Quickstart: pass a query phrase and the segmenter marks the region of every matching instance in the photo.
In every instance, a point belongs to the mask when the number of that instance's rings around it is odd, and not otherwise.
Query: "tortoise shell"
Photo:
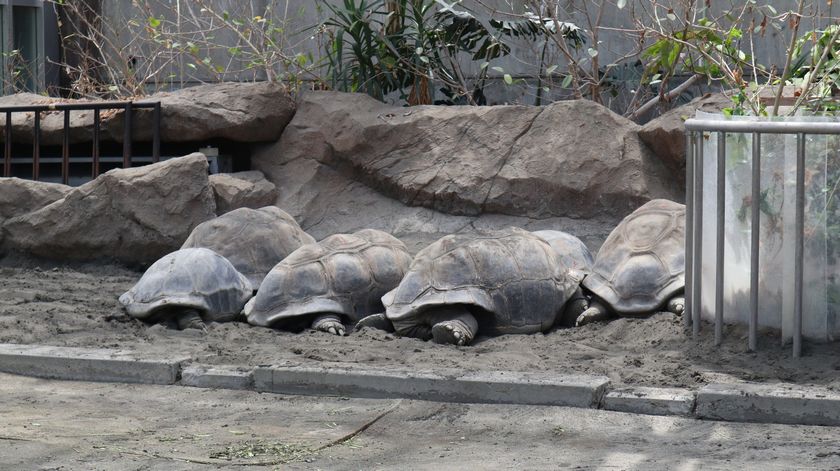
[[[577,288],[580,280],[562,261],[546,241],[530,232],[514,228],[474,235],[451,235],[442,238],[417,254],[407,274],[397,288],[383,299],[387,317],[392,323],[397,333],[405,334],[419,323],[427,322],[423,314],[431,309],[449,305],[464,305],[476,315],[482,333],[491,335],[513,333],[534,333],[547,330],[553,326],[566,301]]]
[[[583,280],[583,286],[607,303],[617,314],[636,315],[648,313],[661,308],[670,298],[684,289],[685,279],[685,206],[668,200],[658,199],[646,203],[628,216],[614,229],[598,252],[592,272]]]
[[[540,230],[532,233],[546,240],[555,252],[567,266],[585,273],[590,272],[594,263],[594,257],[587,247],[581,240],[574,236],[564,232],[555,230]]]
[[[269,206],[260,209],[240,208],[198,225],[183,244],[182,248],[205,248],[213,250],[228,259],[238,271],[248,278],[254,289],[258,289],[266,275],[274,266],[295,250],[305,244],[314,244],[315,240],[300,228],[292,217],[277,207]]]
[[[119,300],[129,314],[137,318],[154,322],[160,321],[175,308],[190,308],[198,310],[205,321],[223,322],[235,319],[253,293],[252,286],[246,277],[237,271],[229,261],[220,255],[208,249],[200,248],[190,248],[176,251],[163,257],[150,266],[138,282],[127,292],[120,296]]]
[[[287,257],[269,272],[256,296],[244,309],[250,324],[261,326],[274,326],[293,330],[306,327],[314,315],[331,313],[340,315],[345,323],[356,323],[361,317],[384,311],[380,297],[397,286],[411,262],[411,258],[404,244],[389,234],[375,230],[367,229],[351,234],[335,234],[315,244],[302,246]]]

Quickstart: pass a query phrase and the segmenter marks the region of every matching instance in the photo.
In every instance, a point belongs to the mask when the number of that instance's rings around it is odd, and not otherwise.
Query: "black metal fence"
[[[124,110],[124,128],[122,162],[122,168],[132,167],[133,115],[135,109],[153,109],[152,130],[152,162],[158,162],[160,158],[160,134],[161,106],[160,102],[148,103],[136,103],[129,101],[111,101],[113,102],[68,103],[0,107],[0,114],[5,114],[5,144],[3,166],[3,177],[12,177],[12,113],[34,113],[32,153],[32,180],[39,180],[41,163],[41,112],[63,111],[63,137],[61,157],[61,174],[63,184],[69,184],[70,172],[70,111],[94,111],[93,125],[91,178],[96,178],[100,173],[100,152],[101,110]]]

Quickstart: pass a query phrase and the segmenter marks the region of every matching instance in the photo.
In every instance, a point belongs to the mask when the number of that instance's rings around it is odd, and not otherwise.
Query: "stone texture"
[[[280,84],[265,82],[252,83],[225,83],[201,85],[171,92],[161,92],[137,101],[142,102],[161,101],[161,137],[164,142],[199,142],[222,139],[238,142],[268,142],[277,140],[295,112],[295,104]],[[63,111],[47,111],[41,115],[41,137],[43,145],[61,145],[63,137]],[[93,133],[93,111],[71,111],[70,116],[70,143],[91,142]],[[124,126],[123,110],[102,110],[101,115],[101,140],[122,142]],[[26,93],[0,97],[0,106],[33,105],[91,101],[61,99]],[[13,142],[30,143],[33,137],[34,113],[13,113]],[[133,128],[135,141],[152,141],[152,109],[138,109],[133,113],[134,121]],[[5,115],[0,115],[0,130],[5,126]],[[0,143],[5,141],[5,133],[0,131]]]
[[[697,394],[695,414],[698,418],[705,419],[748,422],[839,426],[840,422],[840,393],[823,388],[790,384],[709,384],[700,389]]]
[[[450,214],[471,215],[494,213],[541,218],[555,216],[584,217],[599,212],[622,214],[655,197],[675,197],[666,170],[638,139],[636,125],[587,100],[558,102],[543,108],[519,106],[467,107],[426,106],[412,108],[394,108],[362,95],[331,92],[312,92],[303,97],[295,117],[277,145],[258,152],[251,162],[282,190],[285,179],[300,177],[284,168],[303,159],[314,160],[408,205],[426,207]]]
[[[4,220],[42,208],[64,197],[73,188],[65,185],[14,178],[0,178],[0,227]]]
[[[596,407],[610,383],[609,379],[602,376],[543,374],[534,374],[502,371],[461,373],[453,371],[387,371],[340,367],[330,368],[290,366],[259,366],[254,371],[254,384],[257,391],[287,394],[320,395],[330,395],[373,398],[404,398],[433,401],[479,403],[545,405],[576,407]]]
[[[269,82],[237,83],[233,82],[195,86],[172,92],[163,92],[152,95],[137,102],[149,102],[160,101],[162,108],[161,136],[164,142],[196,142],[222,139],[238,142],[265,142],[278,140],[295,112],[295,103],[280,84]],[[137,110],[135,117],[134,133],[135,139],[147,141],[152,139],[152,110]],[[122,112],[118,112],[105,124],[108,131],[118,143],[122,141],[123,129]]]
[[[181,373],[181,384],[185,386],[204,388],[241,390],[248,390],[253,388],[253,375],[252,371],[236,366],[191,365],[187,367],[184,367]]]
[[[695,401],[695,393],[689,389],[674,388],[634,387],[616,389],[608,392],[604,397],[602,407],[608,410],[638,414],[657,415],[674,415],[691,416]]]
[[[349,232],[368,227],[388,231],[404,240],[412,252],[445,234],[514,225],[530,230],[547,229],[563,230],[579,237],[592,248],[596,248],[619,219],[653,197],[679,198],[669,172],[636,137],[638,126],[591,102],[562,102],[543,108],[512,106],[484,107],[424,106],[404,109],[388,106],[363,95],[313,91],[302,98],[296,114],[278,143],[258,146],[251,163],[278,187],[277,205],[291,214],[307,232],[318,238],[337,232]]]
[[[8,373],[54,379],[103,382],[117,382],[170,385],[176,383],[182,362],[188,361],[187,357],[161,358],[146,357],[127,351],[117,350],[31,345],[0,344],[0,371]]]
[[[694,117],[698,110],[706,112],[719,112],[724,108],[732,106],[731,99],[719,93],[697,98],[685,105],[673,109],[644,125],[638,132],[640,139],[657,155],[673,174],[682,186],[685,180],[685,152],[686,148],[684,120]]]
[[[246,208],[257,209],[267,206],[273,205],[277,198],[277,191],[275,185],[267,180],[261,171],[249,171],[229,174],[220,174],[210,175],[209,180],[215,197],[217,212],[220,215],[239,208]]]
[[[167,253],[179,248],[194,227],[215,216],[215,204],[207,175],[208,164],[205,155],[198,153],[143,167],[111,170],[93,181],[72,190],[63,198],[39,210],[9,219],[3,226],[7,248],[53,259],[86,260],[108,258],[130,263],[151,263]]]

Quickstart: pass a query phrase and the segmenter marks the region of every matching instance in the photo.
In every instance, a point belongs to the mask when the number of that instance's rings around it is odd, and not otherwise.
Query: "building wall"
[[[211,0],[221,10],[235,10],[249,4],[256,11],[264,10],[271,3],[284,9],[273,11],[272,19],[277,23],[287,20],[287,30],[296,32],[290,35],[291,43],[299,44],[295,51],[317,57],[321,55],[319,38],[307,27],[316,25],[323,21],[325,14],[315,0]],[[510,56],[493,61],[493,65],[516,77],[536,77],[544,44],[520,41],[515,43]],[[651,0],[630,0],[622,11],[612,7],[605,10],[601,25],[607,28],[622,29],[633,28],[633,16],[644,16],[651,7]],[[535,80],[507,87],[501,80],[497,80],[488,87],[491,103],[515,102],[533,103],[536,95]],[[789,32],[785,29],[781,32],[768,28],[767,36],[755,44],[755,53],[761,63],[782,64],[786,45],[784,37]],[[110,0],[103,3],[103,15],[111,24],[124,25],[132,21],[142,24],[148,19],[130,0]],[[220,78],[201,69],[193,70],[188,65],[190,58],[181,58],[166,69],[171,81],[171,87],[185,86],[196,82],[216,80]],[[600,37],[599,58],[600,64],[608,64],[620,60],[628,45],[626,35],[603,30]],[[463,6],[477,12],[488,12],[488,7],[497,8],[499,12],[522,12],[525,0],[463,0]],[[157,15],[171,16],[175,10],[187,15],[195,0],[153,0],[158,3]],[[130,28],[117,29],[116,45],[133,51],[132,56],[144,61],[144,46],[132,42]],[[636,71],[631,61],[625,61],[615,71],[617,81],[626,76],[630,84]],[[223,80],[243,80],[264,79],[264,74],[243,73],[222,75]],[[216,41],[233,45],[237,43],[236,35],[229,31],[217,31]],[[775,0],[771,3],[779,12],[795,8],[796,0]],[[562,71],[564,59],[549,46],[546,63],[559,65]],[[582,4],[582,0],[555,0],[563,10],[569,11]],[[586,17],[579,13],[568,19],[588,30]],[[478,63],[471,63],[468,75],[478,73]],[[711,2],[719,12],[725,7],[724,2]],[[216,61],[222,61],[223,57],[215,57]],[[498,78],[502,73],[493,71]],[[244,66],[233,61],[233,65]],[[344,0],[330,0],[338,3]],[[475,8],[480,3],[483,8]],[[500,13],[496,17],[505,17]]]

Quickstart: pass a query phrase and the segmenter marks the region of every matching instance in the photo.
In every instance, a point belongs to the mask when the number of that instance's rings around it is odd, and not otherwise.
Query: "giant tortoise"
[[[594,264],[594,258],[586,245],[578,238],[565,232],[557,230],[541,230],[532,232],[547,241],[554,251],[567,266],[580,272],[584,275],[590,273]],[[589,300],[579,287],[567,302],[562,318],[558,321],[561,326],[568,327],[574,326],[577,319],[589,306]]]
[[[591,273],[587,275],[582,284],[591,295],[590,307],[578,317],[576,324],[581,325],[609,318],[612,312],[620,316],[644,316],[664,308],[678,315],[684,312],[685,256],[685,206],[668,200],[658,199],[646,203],[628,216],[612,231],[598,253]]]
[[[150,266],[138,282],[118,299],[129,314],[139,319],[153,323],[164,323],[180,329],[191,328],[203,329],[206,322],[221,322],[233,320],[240,314],[242,308],[253,294],[252,286],[246,277],[237,271],[227,259],[209,249],[199,248],[190,248],[176,251],[163,257]]]
[[[276,264],[302,245],[315,243],[315,239],[302,230],[292,217],[277,207],[269,206],[258,209],[240,208],[200,224],[194,228],[181,248],[205,248],[213,250],[228,259],[238,271],[248,278],[254,289],[258,289],[266,275]]]
[[[389,234],[375,230],[367,229],[351,234],[338,234],[330,236],[316,244],[302,246],[278,264],[269,272],[256,296],[247,304],[244,311],[250,324],[261,326],[268,326],[285,330],[298,331],[307,327],[338,335],[345,334],[345,324],[353,325],[361,318],[384,309],[381,303],[382,296],[397,286],[411,262],[411,258],[402,242]]]
[[[581,276],[576,270],[568,268],[545,240],[529,232],[514,227],[475,235],[450,235],[442,238],[417,254],[407,274],[398,287],[382,299],[387,312],[363,319],[358,325],[396,331],[400,335],[433,340],[437,343],[460,345],[469,344],[479,332],[485,335],[538,333],[550,329],[560,316],[565,303],[578,287]]]

